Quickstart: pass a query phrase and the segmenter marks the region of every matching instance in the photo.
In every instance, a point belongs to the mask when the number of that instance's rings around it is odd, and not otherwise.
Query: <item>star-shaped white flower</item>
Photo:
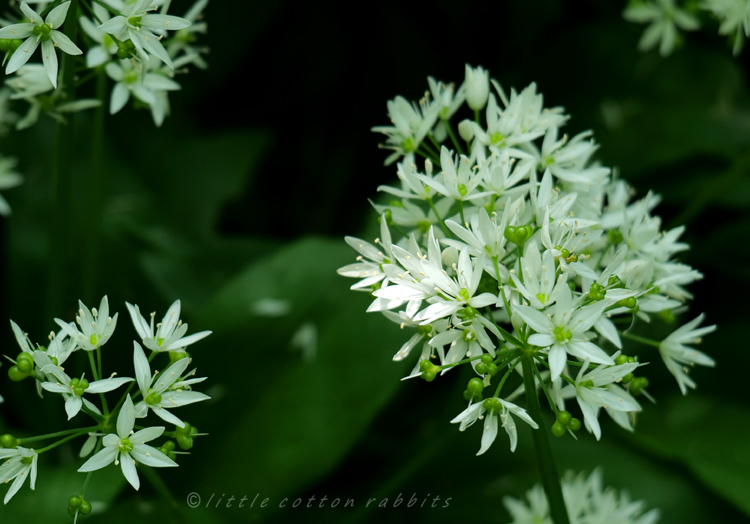
[[[706,315],[702,314],[674,331],[660,343],[659,350],[667,368],[676,379],[682,393],[686,396],[688,388],[696,389],[695,381],[687,373],[688,368],[683,366],[692,366],[696,364],[711,367],[715,366],[715,361],[707,355],[687,345],[690,344],[698,344],[702,336],[717,330],[715,325],[695,329],[704,319]]]
[[[569,385],[562,389],[562,397],[572,397],[573,390],[584,417],[584,422],[587,429],[599,440],[601,436],[601,430],[598,420],[598,415],[600,408],[622,412],[640,411],[641,407],[630,395],[619,395],[606,386],[619,381],[624,377],[634,371],[640,364],[636,362],[613,366],[601,365],[591,371],[586,372],[590,363],[586,361],[580,370],[576,379],[576,386]]]
[[[154,33],[163,33],[168,30],[178,30],[186,28],[192,24],[188,20],[170,15],[152,14],[148,11],[154,0],[138,0],[129,6],[123,5],[120,16],[115,16],[100,26],[101,30],[114,36],[119,40],[124,41],[131,40],[134,44],[137,55],[142,62],[147,62],[149,58],[146,50],[173,69],[173,64],[171,58],[162,44],[160,36]]]
[[[538,332],[528,338],[529,343],[542,348],[549,348],[549,359],[552,381],[559,377],[564,367],[568,353],[581,359],[601,364],[615,365],[613,359],[589,339],[587,333],[600,317],[611,301],[603,300],[581,307],[574,303],[568,286],[560,286],[557,290],[554,314],[545,314],[529,306],[517,306],[515,310],[531,328]]]
[[[133,378],[127,377],[116,378],[112,377],[89,383],[83,376],[79,379],[72,379],[59,367],[52,362],[47,354],[38,350],[34,352],[34,361],[48,380],[41,383],[42,388],[50,392],[62,394],[65,401],[65,408],[69,420],[80,412],[83,405],[94,412],[99,413],[95,405],[82,396],[87,393],[92,394],[111,392],[124,384],[133,381]]]
[[[70,55],[78,55],[83,52],[63,33],[57,30],[64,23],[70,4],[70,0],[58,6],[51,11],[43,21],[41,16],[24,2],[21,3],[20,8],[29,19],[28,23],[14,24],[0,29],[0,39],[24,39],[23,43],[13,54],[8,62],[6,69],[6,75],[15,72],[28,61],[41,42],[43,62],[49,78],[55,88],[57,87],[58,62],[55,50],[57,48]]]
[[[103,449],[87,461],[78,471],[83,472],[89,472],[101,469],[114,462],[116,466],[120,466],[125,477],[134,489],[139,490],[140,482],[136,469],[136,463],[154,467],[174,467],[179,466],[160,451],[146,443],[160,437],[164,433],[165,427],[153,427],[133,432],[135,421],[135,409],[129,394],[118,416],[116,428],[116,434],[108,434],[102,439]]]
[[[483,432],[480,449],[476,455],[481,455],[487,451],[496,438],[498,431],[498,421],[504,427],[510,439],[510,445],[511,451],[515,451],[517,443],[517,431],[514,419],[511,414],[516,415],[533,428],[538,429],[537,425],[524,409],[512,403],[499,398],[494,397],[470,405],[450,422],[460,424],[459,430],[463,431],[477,420],[483,420]],[[486,403],[491,409],[487,410]]]
[[[4,484],[14,480],[4,499],[6,505],[22,486],[28,476],[30,476],[30,487],[34,491],[37,474],[38,455],[33,449],[29,449],[18,446],[17,449],[0,449],[0,460],[4,461],[0,467],[0,484]]]
[[[77,329],[70,324],[60,319],[55,319],[55,322],[82,348],[87,351],[92,351],[106,343],[114,332],[116,325],[118,316],[117,312],[113,318],[109,316],[108,296],[104,296],[101,301],[99,309],[93,308],[90,311],[79,299],[79,310],[75,321],[81,329]]]
[[[126,302],[126,306],[129,312],[135,328],[143,343],[147,348],[157,352],[178,351],[210,335],[212,331],[203,331],[188,336],[184,336],[188,329],[188,325],[181,322],[180,317],[181,302],[177,299],[170,307],[160,323],[154,326],[155,313],[152,313],[150,323],[142,316],[137,305],[132,305]]]
[[[163,372],[152,375],[149,363],[140,345],[134,341],[134,360],[137,382],[143,398],[135,407],[135,415],[139,418],[145,418],[149,409],[165,421],[180,427],[184,427],[183,421],[168,410],[178,407],[209,399],[207,395],[198,392],[187,390],[183,387],[202,380],[194,379],[184,380],[183,374],[190,362],[190,358],[183,358],[172,364]]]

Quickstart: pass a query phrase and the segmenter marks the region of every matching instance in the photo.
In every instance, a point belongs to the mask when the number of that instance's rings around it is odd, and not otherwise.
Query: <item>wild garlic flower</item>
[[[659,351],[664,362],[670,372],[676,379],[683,395],[687,394],[688,388],[696,389],[696,382],[688,375],[691,366],[698,365],[714,367],[716,362],[707,355],[688,345],[700,343],[703,336],[713,332],[717,329],[716,325],[697,328],[703,321],[706,316],[702,314],[674,331],[659,344]]]
[[[83,349],[87,351],[92,351],[104,345],[110,338],[115,331],[118,316],[117,312],[113,317],[109,317],[109,307],[107,295],[101,300],[99,309],[93,308],[90,311],[79,299],[79,310],[75,320],[79,328],[74,327],[70,324],[60,319],[55,319],[55,322]]]
[[[41,43],[43,63],[49,79],[55,88],[57,87],[58,63],[55,49],[58,48],[69,55],[78,55],[83,53],[67,36],[57,29],[64,23],[71,1],[67,1],[52,9],[45,19],[24,2],[20,3],[20,8],[30,22],[15,24],[0,29],[0,39],[24,39],[23,43],[13,53],[6,67],[6,74],[10,74],[16,71],[27,62]]]
[[[166,31],[175,31],[186,28],[191,25],[189,21],[179,17],[168,15],[149,13],[154,0],[136,0],[135,2],[126,4],[119,8],[120,14],[103,23],[99,28],[105,32],[124,42],[130,41],[133,45],[133,50],[140,61],[145,63],[149,60],[150,56],[154,56],[173,69],[173,64],[171,58],[161,42],[160,34]]]
[[[135,416],[140,419],[147,416],[149,410],[164,420],[179,427],[184,427],[183,421],[168,410],[209,399],[207,395],[190,390],[183,386],[202,381],[196,378],[189,382],[182,376],[190,362],[190,358],[183,358],[172,364],[163,372],[152,375],[149,362],[139,344],[134,341],[134,362],[137,382],[143,398],[135,407]]]
[[[170,307],[160,323],[154,325],[155,313],[152,313],[150,323],[141,315],[139,308],[126,302],[126,306],[129,312],[134,326],[143,344],[149,349],[157,352],[182,351],[188,346],[210,335],[212,331],[204,331],[185,336],[189,326],[179,319],[181,306],[180,300],[176,300]]]
[[[92,457],[77,470],[81,472],[89,472],[99,470],[113,463],[120,466],[127,481],[138,491],[140,483],[136,468],[137,463],[152,467],[177,467],[178,465],[160,451],[146,443],[158,438],[164,433],[165,427],[151,427],[134,432],[133,430],[136,418],[134,406],[129,394],[117,418],[116,433],[105,435],[102,440],[103,449]]]
[[[750,36],[750,4],[745,0],[704,0],[701,4],[701,8],[710,11],[720,22],[719,33],[722,35],[732,35],[734,39],[733,51],[735,55],[739,54],[743,46],[745,38]]]
[[[597,469],[587,476],[583,473],[575,474],[569,472],[562,478],[562,491],[571,524],[656,524],[660,516],[659,510],[653,509],[645,512],[645,504],[641,501],[632,501],[627,492],[620,492],[603,486],[602,472]],[[526,500],[521,500],[506,496],[502,502],[512,517],[511,524],[552,524],[549,506],[544,490],[538,483],[526,495]]]
[[[84,405],[91,411],[100,414],[99,409],[83,396],[87,394],[94,394],[110,392],[134,379],[129,377],[110,378],[89,382],[85,377],[85,373],[80,379],[76,378],[71,379],[58,365],[54,364],[47,353],[38,350],[34,352],[34,361],[48,380],[41,383],[42,388],[53,393],[61,393],[65,401],[65,409],[69,420],[79,413]]]
[[[678,41],[679,35],[678,30],[691,31],[698,29],[700,25],[698,19],[687,11],[677,6],[675,0],[654,0],[648,1],[638,0],[630,3],[623,13],[624,18],[631,22],[650,24],[646,29],[639,43],[639,50],[647,51],[658,46],[661,55],[666,56],[672,53]]]
[[[538,426],[523,408],[500,398],[495,397],[473,403],[450,422],[460,424],[459,430],[463,431],[480,419],[483,424],[483,431],[480,449],[476,455],[480,455],[486,452],[497,437],[498,425],[504,428],[509,437],[511,451],[515,451],[517,444],[517,429],[512,415],[517,416],[534,429],[538,429]]]
[[[537,386],[551,396],[562,414],[566,399],[576,398],[587,428],[600,437],[598,415],[604,410],[621,426],[632,431],[639,395],[649,396],[648,383],[636,358],[619,352],[639,350],[623,344],[625,335],[648,348],[657,347],[683,391],[695,385],[680,366],[714,363],[709,357],[686,346],[713,328],[696,329],[697,321],[677,330],[661,343],[637,335],[642,323],[673,317],[686,309],[685,302],[693,298],[686,287],[703,275],[676,258],[688,247],[681,239],[685,228],[662,229],[662,220],[654,213],[660,197],[650,193],[637,201],[631,188],[594,159],[599,146],[588,130],[569,139],[562,128],[570,117],[559,107],[547,107],[535,84],[507,93],[487,72],[467,67],[464,105],[457,102],[462,96],[429,78],[432,101],[425,97],[417,104],[399,96],[388,108],[401,114],[387,133],[396,153],[388,158],[387,164],[403,156],[395,173],[401,185],[377,188],[398,199],[386,205],[372,204],[380,216],[380,237],[374,244],[352,236],[346,239],[358,253],[357,263],[339,269],[341,275],[359,279],[352,289],[370,292],[374,299],[366,311],[379,312],[403,327],[414,328],[393,359],[416,358],[410,376],[431,382],[459,365],[471,364],[474,374],[463,395],[471,404],[457,421],[465,426],[482,416],[484,394],[497,388],[490,398],[509,400],[526,389],[507,397],[501,390],[512,371],[530,364]],[[492,442],[497,422],[517,411],[501,403],[487,406],[485,442]],[[580,429],[582,422],[565,411],[550,430],[556,437]],[[456,128],[452,119],[459,119],[458,134],[440,144],[440,150],[423,145],[422,138],[439,139]],[[397,146],[409,138],[408,151]],[[427,159],[417,162],[414,150]],[[578,366],[578,378],[568,374]]]
[[[30,477],[30,488],[34,490],[37,476],[38,460],[38,455],[35,450],[19,446],[15,449],[4,449],[0,448],[0,485],[13,481],[4,499],[4,504],[7,504],[23,485],[26,479]]]

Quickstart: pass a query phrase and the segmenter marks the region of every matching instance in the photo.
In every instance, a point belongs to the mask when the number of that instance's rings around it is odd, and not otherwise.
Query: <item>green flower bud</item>
[[[571,420],[572,420],[572,416],[569,412],[565,411],[560,411],[557,415],[557,422],[558,422],[564,426],[568,426]]]
[[[625,286],[624,285],[618,276],[614,275],[613,275],[609,277],[608,282],[608,287],[613,288],[622,288]]]
[[[187,351],[170,351],[169,353],[170,363],[174,363],[184,358],[189,358],[189,353],[185,352]]]
[[[68,506],[67,510],[70,517],[75,517],[78,511],[78,509],[71,506]]]
[[[14,449],[17,447],[17,439],[13,435],[9,434],[5,434],[0,437],[0,444],[3,448]]]
[[[630,373],[626,375],[621,379],[622,384],[627,384],[632,380],[634,376],[633,373]]]
[[[475,377],[470,379],[467,385],[467,390],[472,396],[476,396],[482,393],[484,386],[484,382],[479,378]]]
[[[561,253],[561,256],[566,259],[570,257],[571,254],[569,250],[567,249],[560,249]]]
[[[493,363],[492,363],[487,366],[487,371],[490,375],[494,376],[498,371],[497,365]]]
[[[628,357],[625,355],[619,355],[615,360],[615,365],[623,365],[627,363],[628,363]]]
[[[421,360],[419,365],[420,371],[426,371],[432,367],[433,367],[433,365],[430,361],[429,359],[425,359]]]
[[[83,396],[85,391],[83,387],[79,386],[75,387],[73,389],[74,394],[80,397],[81,396]]]
[[[622,233],[618,230],[611,230],[607,231],[607,237],[610,244],[616,245],[622,243],[623,239],[623,237]]]
[[[602,300],[605,296],[605,288],[596,282],[591,284],[590,290],[588,294],[590,298],[597,301]]]
[[[81,505],[79,509],[81,514],[86,515],[90,514],[92,510],[92,507],[90,503],[84,500],[83,500]]]
[[[628,357],[627,362],[630,363],[636,363],[636,359],[633,357]]]
[[[637,304],[637,302],[636,298],[632,297],[628,297],[628,298],[618,301],[616,305],[620,307],[625,307],[629,309],[630,309],[634,308]]]
[[[71,387],[73,387],[74,388],[79,386],[80,384],[80,379],[76,378],[73,378],[70,383]]]
[[[193,438],[189,436],[185,435],[181,435],[176,438],[177,444],[181,449],[186,451],[191,449],[193,446]]]
[[[10,49],[11,43],[10,39],[0,39],[0,51],[7,51]]]
[[[580,420],[576,418],[572,418],[568,426],[572,431],[577,431],[581,428],[581,424]]]
[[[178,435],[188,435],[190,432],[191,426],[188,422],[184,421],[183,420],[184,427],[175,426],[175,434]]]
[[[69,500],[69,505],[74,508],[78,508],[82,506],[83,500],[80,496],[71,496]]]
[[[150,405],[156,405],[162,402],[162,396],[156,392],[152,392],[145,398],[145,402]]]
[[[8,369],[8,375],[11,381],[18,382],[26,378],[31,374],[28,372],[24,372],[16,365],[13,366]]]
[[[463,395],[464,400],[469,401],[474,397],[468,390],[464,390]]]
[[[126,59],[129,57],[129,53],[124,47],[120,47],[117,51],[117,57],[122,60]]]
[[[492,356],[488,354],[484,354],[480,357],[480,361],[486,365],[493,363],[493,359],[494,360]]]
[[[434,381],[437,376],[437,373],[433,370],[432,369],[427,371],[422,372],[421,376],[425,381],[430,382]]]
[[[551,430],[552,434],[557,437],[561,437],[566,434],[566,430],[565,426],[558,421],[557,421],[552,424]]]
[[[431,334],[433,328],[429,325],[421,325],[417,327],[417,333],[423,336]]]
[[[475,369],[477,373],[482,374],[486,374],[488,369],[487,365],[481,362],[476,365]]]

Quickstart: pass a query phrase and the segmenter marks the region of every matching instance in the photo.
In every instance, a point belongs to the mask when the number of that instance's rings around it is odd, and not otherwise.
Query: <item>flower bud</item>
[[[458,131],[460,136],[464,141],[469,142],[474,138],[474,133],[471,120],[464,120],[458,124]]]
[[[466,100],[470,108],[476,111],[483,109],[487,102],[489,94],[489,72],[481,67],[473,68],[466,64],[465,69]]]

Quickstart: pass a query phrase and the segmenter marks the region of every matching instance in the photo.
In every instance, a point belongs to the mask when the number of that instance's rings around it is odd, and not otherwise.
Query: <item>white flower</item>
[[[153,108],[155,104],[162,104],[155,120],[159,124],[166,113],[166,109],[163,105],[164,101],[157,101],[157,93],[181,89],[178,83],[162,74],[136,69],[130,61],[119,61],[106,64],[106,71],[108,75],[115,83],[110,100],[110,113],[115,114],[123,108],[130,98],[131,94],[141,101]]]
[[[466,101],[470,108],[476,111],[483,109],[487,103],[489,92],[489,71],[485,70],[481,66],[473,68],[467,64],[465,66],[465,81],[464,85],[466,90]]]
[[[699,29],[699,23],[698,19],[686,11],[678,7],[673,0],[656,0],[646,3],[641,1],[631,3],[623,13],[625,19],[632,22],[643,23],[650,23],[639,42],[639,50],[647,51],[658,46],[661,56],[667,56],[672,52],[677,41],[678,36],[678,28],[688,31]]]
[[[632,501],[626,492],[619,493],[613,489],[604,487],[601,472],[596,470],[587,477],[582,473],[575,476],[569,471],[562,479],[562,491],[571,524],[656,524],[660,515],[658,510],[654,509],[644,513],[644,502]],[[511,524],[552,524],[549,512],[549,505],[542,485],[538,484],[526,494],[526,501],[505,497],[503,503],[513,518]]]
[[[444,298],[435,297],[433,303],[415,316],[414,320],[426,325],[438,319],[452,315],[467,306],[479,309],[497,303],[497,296],[490,293],[482,293],[475,296],[483,271],[484,257],[480,257],[473,264],[467,248],[461,251],[456,271],[458,275],[456,279],[447,276],[446,272],[430,263],[422,263],[422,269],[427,278],[435,285],[437,290],[443,294]]]
[[[124,384],[133,381],[133,378],[127,377],[116,378],[112,377],[89,383],[83,376],[79,379],[72,379],[57,365],[52,362],[47,354],[41,351],[34,351],[34,359],[36,364],[46,376],[48,380],[52,379],[54,381],[46,381],[41,383],[42,388],[50,392],[62,394],[65,401],[65,409],[69,420],[80,412],[83,405],[94,412],[99,413],[98,408],[82,396],[87,393],[92,394],[111,392]]]
[[[439,111],[438,115],[441,120],[449,120],[464,102],[466,98],[466,90],[463,84],[456,90],[454,84],[447,84],[437,81],[432,77],[428,77],[428,84],[435,103],[439,105]]]
[[[742,48],[745,36],[750,36],[750,6],[746,0],[705,0],[701,5],[702,8],[708,10],[721,21],[719,33],[723,35],[734,34],[734,42],[733,51],[735,55],[739,53]]]
[[[186,28],[178,30],[173,37],[167,42],[167,50],[170,56],[174,57],[183,50],[185,54],[193,56],[192,60],[195,65],[201,69],[205,69],[209,66],[200,55],[204,52],[207,52],[207,48],[199,48],[193,45],[196,38],[196,34],[205,34],[207,30],[207,26],[206,22],[201,20],[203,16],[203,11],[208,4],[209,0],[197,0],[189,10],[184,14],[183,19],[188,21],[191,25]],[[162,11],[162,14],[167,14],[166,5]],[[178,67],[176,63],[174,67]]]
[[[525,246],[525,255],[520,260],[523,282],[514,271],[509,274],[518,290],[534,309],[542,310],[553,304],[561,287],[566,285],[567,275],[563,272],[555,279],[555,257],[552,250],[547,250],[541,255],[535,241]]]
[[[7,79],[6,83],[14,92],[9,99],[29,99],[53,90],[54,87],[47,74],[46,70],[43,65],[34,63],[25,65],[18,70],[16,76]]]
[[[134,341],[134,362],[137,382],[143,398],[135,407],[135,416],[139,418],[146,417],[148,410],[152,410],[156,415],[168,422],[184,428],[183,422],[168,410],[175,408],[211,398],[201,393],[183,390],[179,385],[185,383],[182,376],[190,362],[190,358],[183,358],[172,364],[163,373],[157,373],[152,376],[149,363],[140,345]],[[199,379],[193,379],[193,383],[199,381]]]
[[[0,190],[10,189],[19,186],[23,183],[23,178],[15,169],[17,162],[15,158],[7,157],[0,155]],[[10,215],[10,206],[6,200],[0,194],[0,215],[6,216]]]
[[[517,431],[514,420],[511,414],[516,415],[533,428],[538,429],[537,425],[524,409],[512,403],[499,398],[493,397],[471,404],[450,423],[460,423],[459,431],[463,431],[477,420],[483,420],[483,432],[480,449],[476,455],[480,455],[487,451],[496,438],[498,430],[498,422],[504,427],[510,438],[510,451],[515,451],[517,443]]]
[[[601,407],[622,412],[640,411],[640,406],[628,395],[619,396],[606,388],[605,386],[619,381],[638,367],[639,363],[630,363],[614,366],[601,365],[593,370],[586,372],[589,366],[589,362],[585,361],[578,374],[575,387],[570,384],[561,390],[564,397],[571,397],[574,389],[576,398],[584,416],[584,422],[587,429],[599,440],[601,436],[601,431],[598,419],[598,412]]]
[[[164,46],[160,43],[161,38],[152,32],[162,33],[168,30],[176,31],[190,26],[190,21],[171,15],[152,14],[147,11],[154,0],[138,0],[128,6],[123,6],[120,16],[116,16],[101,25],[100,29],[122,41],[132,40],[137,55],[142,62],[147,62],[150,56],[144,51],[148,50],[151,56],[155,56],[173,69],[172,61]]]
[[[94,68],[110,61],[113,55],[117,55],[118,47],[112,37],[98,27],[87,17],[81,16],[79,19],[80,25],[84,32],[99,45],[90,46],[86,54],[86,66],[89,68]],[[92,7],[97,20],[101,23],[105,23],[110,19],[109,12],[105,8],[98,4],[94,3]]]
[[[441,165],[443,170],[441,182],[420,174],[414,175],[427,185],[437,190],[440,194],[463,202],[476,200],[492,194],[488,191],[478,191],[478,187],[482,181],[482,173],[472,168],[470,160],[464,156],[460,156],[458,169],[456,169],[451,151],[444,146],[441,150]]]
[[[565,365],[567,353],[584,360],[602,364],[614,365],[613,359],[589,339],[587,332],[595,323],[609,304],[608,300],[601,300],[592,304],[579,308],[573,301],[570,290],[567,286],[561,286],[556,296],[556,303],[554,307],[554,314],[544,314],[529,306],[517,306],[516,311],[537,333],[529,337],[529,343],[542,348],[549,348],[549,360],[552,381],[559,377]],[[579,303],[580,298],[575,301]]]
[[[135,410],[129,394],[118,416],[116,428],[116,434],[108,434],[102,439],[103,449],[87,461],[78,471],[83,472],[95,471],[103,468],[114,462],[116,466],[120,466],[125,477],[132,486],[138,491],[140,484],[136,469],[136,462],[151,467],[174,467],[178,465],[157,449],[146,444],[162,435],[165,429],[164,427],[153,427],[144,429],[134,433],[133,429],[135,422]]]
[[[402,156],[406,156],[405,162],[412,163],[414,157],[413,152],[418,149],[422,141],[426,137],[437,121],[440,104],[431,103],[425,98],[421,100],[419,105],[411,103],[401,96],[397,96],[394,100],[387,102],[388,114],[393,126],[377,126],[372,128],[373,132],[383,133],[387,136],[385,148],[396,150],[385,161],[386,166],[392,163]]]
[[[379,249],[366,241],[353,237],[345,237],[345,241],[361,254],[357,258],[357,263],[347,265],[337,270],[338,274],[346,277],[363,279],[351,286],[351,290],[359,290],[370,291],[370,287],[382,281],[386,277],[385,272],[381,269],[384,264],[391,264],[394,257],[391,251],[391,237],[385,216],[381,214],[381,237],[375,241],[383,247]]]
[[[13,73],[26,63],[41,42],[44,67],[50,80],[56,89],[57,83],[58,63],[55,48],[59,48],[64,52],[71,55],[78,55],[83,52],[63,33],[57,30],[63,24],[70,6],[70,0],[54,8],[47,16],[45,20],[24,2],[19,6],[30,22],[11,25],[0,29],[0,38],[9,39],[25,39],[23,43],[13,54],[6,67],[6,74]]]
[[[37,474],[38,455],[33,449],[29,449],[18,446],[17,449],[0,449],[0,460],[5,462],[0,466],[0,484],[4,484],[14,480],[4,499],[6,505],[22,486],[28,476],[30,476],[30,487],[34,491]]]
[[[92,351],[104,345],[109,339],[115,330],[118,316],[117,312],[113,317],[109,317],[109,307],[106,294],[101,300],[99,310],[92,308],[91,312],[79,299],[79,309],[76,321],[81,330],[76,329],[72,324],[67,323],[60,319],[55,319],[55,322],[83,349],[87,351]]]
[[[696,388],[695,382],[688,375],[688,367],[696,364],[711,367],[715,366],[715,361],[707,355],[687,345],[700,343],[701,337],[716,330],[716,325],[694,329],[704,321],[705,314],[701,315],[674,331],[660,343],[659,351],[669,371],[676,378],[681,391],[686,396],[688,388]]]
[[[126,302],[126,306],[129,312],[134,326],[144,345],[153,351],[161,352],[172,351],[181,351],[186,347],[210,335],[212,331],[203,331],[188,336],[184,336],[188,329],[188,325],[179,320],[181,305],[180,300],[176,300],[170,307],[160,323],[154,326],[155,313],[151,313],[151,323],[147,322],[141,314],[137,305],[134,306]]]

